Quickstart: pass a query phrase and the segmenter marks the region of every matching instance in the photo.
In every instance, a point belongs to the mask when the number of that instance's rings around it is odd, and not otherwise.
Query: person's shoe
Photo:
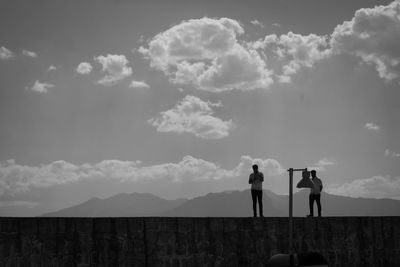
[[[259,216],[263,218],[265,216],[261,215]]]
[[[310,214],[308,215],[306,216],[308,217],[312,217],[314,216]]]
[[[257,215],[253,215],[254,218],[258,216]]]

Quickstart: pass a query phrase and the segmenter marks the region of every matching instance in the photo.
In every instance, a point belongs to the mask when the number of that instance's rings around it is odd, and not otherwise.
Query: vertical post
[[[294,264],[293,254],[292,250],[293,246],[293,172],[294,172],[293,168],[291,168],[287,171],[289,171],[289,250],[290,262],[290,266],[293,266]]]

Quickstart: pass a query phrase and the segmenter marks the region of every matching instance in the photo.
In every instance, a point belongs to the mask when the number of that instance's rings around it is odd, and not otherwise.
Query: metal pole
[[[289,174],[289,247],[290,267],[294,266],[294,262],[293,245],[293,172],[298,171],[302,171],[307,170],[307,168],[303,169],[296,169],[290,168],[289,170],[288,168]]]
[[[292,249],[293,247],[293,170],[294,172],[293,168],[290,168],[289,171],[289,250],[290,262],[290,266],[293,266],[294,264]]]

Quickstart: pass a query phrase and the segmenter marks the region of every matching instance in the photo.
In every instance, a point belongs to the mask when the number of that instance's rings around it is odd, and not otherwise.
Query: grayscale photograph
[[[400,261],[400,0],[103,0],[0,0],[0,266],[163,266],[167,267],[216,266],[271,266],[399,267]]]

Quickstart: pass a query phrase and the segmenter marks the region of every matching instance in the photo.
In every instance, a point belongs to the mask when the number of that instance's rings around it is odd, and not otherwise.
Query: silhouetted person
[[[316,171],[314,170],[311,171],[311,175],[312,179],[311,180],[313,184],[313,187],[311,188],[310,189],[309,201],[310,215],[307,216],[313,217],[313,207],[314,201],[316,201],[318,209],[318,217],[321,217],[321,201],[320,203],[321,196],[321,192],[323,187],[322,182],[316,175]]]
[[[251,192],[253,204],[253,211],[254,217],[257,217],[257,214],[256,205],[258,199],[260,217],[263,217],[263,213],[262,194],[262,182],[264,181],[264,177],[262,173],[258,171],[258,167],[256,164],[252,166],[253,171],[254,172],[250,174],[249,179],[249,184],[251,184]]]

